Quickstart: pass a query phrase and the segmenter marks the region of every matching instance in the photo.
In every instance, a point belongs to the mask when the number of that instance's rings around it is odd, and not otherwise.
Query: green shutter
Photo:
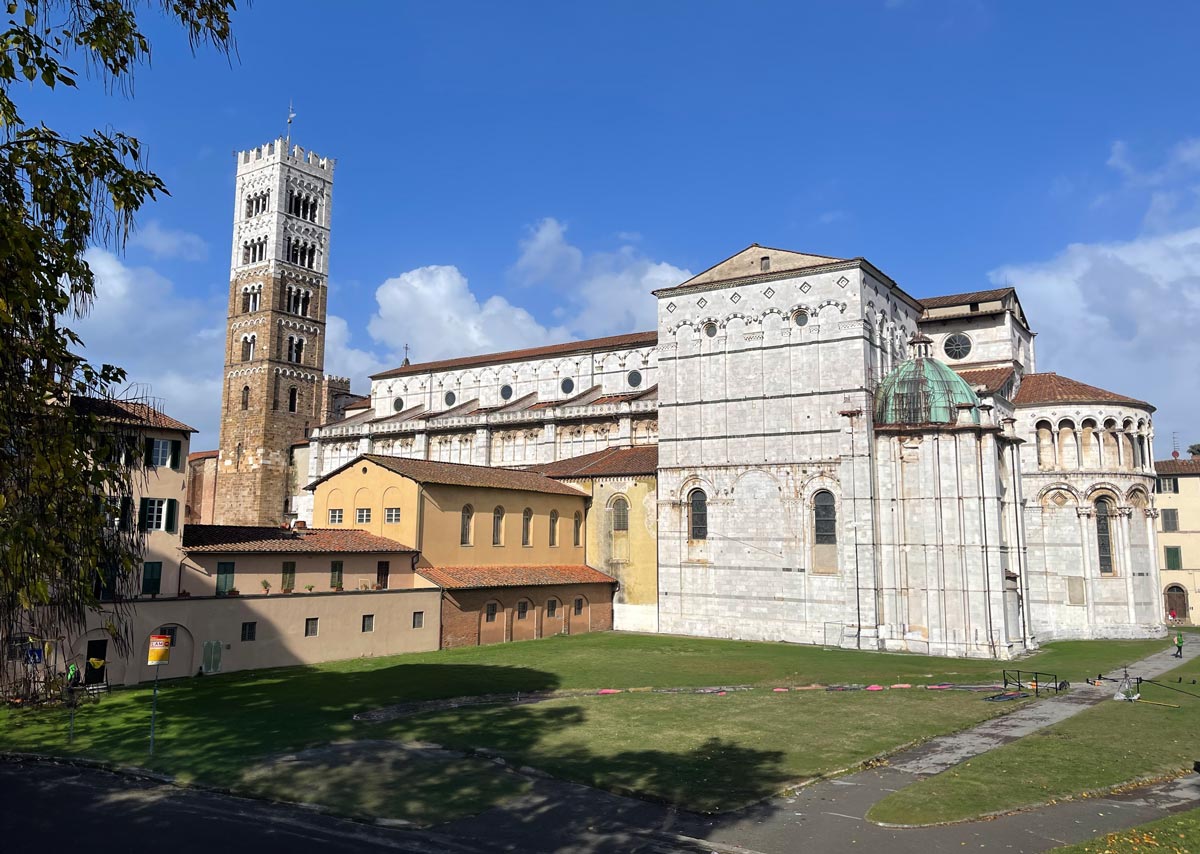
[[[144,455],[143,462],[146,467],[152,466],[153,455],[154,440],[148,437],[144,442]]]
[[[142,498],[140,501],[138,523],[139,530],[143,531],[147,530],[149,498]]]
[[[1176,546],[1174,547],[1165,547],[1166,570],[1182,570],[1182,564],[1181,547]]]
[[[169,533],[175,533],[177,520],[177,500],[168,498],[166,508],[165,530]]]
[[[170,467],[176,471],[182,471],[181,462],[181,452],[182,442],[179,440],[172,440],[170,444]]]
[[[122,531],[129,531],[132,525],[132,497],[124,497],[121,499],[119,523],[119,529]]]

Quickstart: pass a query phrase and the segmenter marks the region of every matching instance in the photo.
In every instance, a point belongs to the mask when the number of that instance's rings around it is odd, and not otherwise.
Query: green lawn
[[[1154,685],[1143,685],[1143,699],[1180,705],[1178,709],[1146,704],[1108,701],[1067,720],[901,790],[875,805],[867,816],[872,820],[889,823],[922,824],[970,819],[986,813],[1008,810],[1113,787],[1131,780],[1167,774],[1189,767],[1200,755],[1200,698],[1190,698]],[[1189,680],[1200,677],[1200,659],[1194,659],[1160,679],[1167,682],[1182,677],[1187,684],[1176,686],[1200,694],[1200,685],[1191,685]]]
[[[1049,854],[1146,854],[1153,851],[1162,854],[1193,854],[1200,851],[1200,809],[1196,809],[1075,845],[1056,848]]]
[[[358,711],[409,701],[501,692],[645,686],[670,687],[732,684],[799,685],[815,682],[892,682],[987,681],[998,678],[1002,665],[995,662],[896,655],[792,645],[608,633],[482,647],[178,680],[161,685],[156,756],[147,757],[147,735],[151,695],[149,686],[115,691],[99,705],[80,709],[74,745],[66,745],[67,715],[62,709],[0,710],[0,749],[78,755],[161,770],[188,781],[239,787],[247,770],[275,756],[348,738],[376,737],[350,719]],[[1072,682],[1164,648],[1164,641],[1062,642],[1021,663],[1021,668],[1051,671]],[[622,752],[634,755],[653,742],[656,730],[650,724],[640,730],[627,730],[623,745],[606,745],[589,733],[589,747],[602,756]],[[853,756],[880,742],[860,728],[863,745],[850,745]],[[585,715],[596,715],[593,705],[611,697],[558,705],[582,708]],[[449,718],[461,719],[467,731],[480,710],[462,710]],[[959,726],[964,718],[924,728],[927,734]],[[900,691],[863,699],[902,702]],[[790,780],[797,772],[785,763],[778,775]],[[553,706],[518,707],[539,715]],[[709,724],[702,715],[697,718],[700,736]],[[910,738],[906,731],[899,731],[892,746]],[[669,784],[646,790],[670,791]],[[648,748],[647,760],[661,754]],[[692,726],[684,716],[678,725]]]

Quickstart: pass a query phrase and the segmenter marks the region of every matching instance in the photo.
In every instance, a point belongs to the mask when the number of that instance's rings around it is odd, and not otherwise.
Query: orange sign
[[[171,639],[170,635],[151,635],[149,643],[148,660],[148,665],[159,665],[168,664],[170,655]]]

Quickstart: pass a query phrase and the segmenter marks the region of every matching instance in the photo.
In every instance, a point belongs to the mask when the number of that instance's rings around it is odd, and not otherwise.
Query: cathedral
[[[612,616],[617,629],[1002,659],[1012,658],[1054,638],[1157,637],[1163,633],[1154,518],[1153,405],[1036,368],[1034,331],[1013,287],[916,299],[866,258],[840,258],[751,245],[684,282],[657,291],[657,328],[625,335],[397,366],[371,377],[369,396],[351,397],[348,380],[323,374],[333,162],[280,140],[238,155],[221,446],[215,461],[215,522],[353,527],[349,514],[315,520],[311,484],[366,454],[531,470],[578,485],[587,492],[587,563],[618,580]]]

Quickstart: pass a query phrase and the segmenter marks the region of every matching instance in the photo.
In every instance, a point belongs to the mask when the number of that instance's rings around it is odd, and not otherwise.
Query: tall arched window
[[[837,529],[835,497],[828,491],[823,490],[816,493],[813,498],[814,528],[814,544],[819,545],[837,545]]]
[[[249,385],[243,387],[241,394],[241,410],[248,410],[250,391]]]
[[[1100,574],[1105,575],[1114,575],[1114,565],[1110,519],[1112,518],[1113,505],[1111,500],[1107,498],[1099,498],[1095,503],[1095,513],[1099,566]]]
[[[552,510],[549,516],[549,546],[556,547],[558,544],[557,525],[558,527],[559,514],[557,510]]]
[[[493,515],[492,538],[492,545],[499,546],[503,544],[503,535],[504,509],[502,506],[497,506],[494,510]]]
[[[531,546],[531,535],[533,512],[530,508],[526,508],[523,513],[522,520],[522,546]]]
[[[472,545],[473,519],[473,507],[469,504],[462,507],[461,516],[460,544],[466,546]]]
[[[579,512],[574,513],[573,544],[576,548],[582,546],[582,536],[583,514]]]
[[[297,387],[293,386],[289,388],[288,401],[288,412],[296,412],[298,407],[298,391]]]
[[[702,489],[696,488],[689,493],[688,500],[688,527],[690,540],[706,540],[708,531],[707,522],[707,497]]]
[[[612,502],[612,527],[613,531],[627,531],[629,527],[629,507],[628,503],[624,498],[618,497]]]

